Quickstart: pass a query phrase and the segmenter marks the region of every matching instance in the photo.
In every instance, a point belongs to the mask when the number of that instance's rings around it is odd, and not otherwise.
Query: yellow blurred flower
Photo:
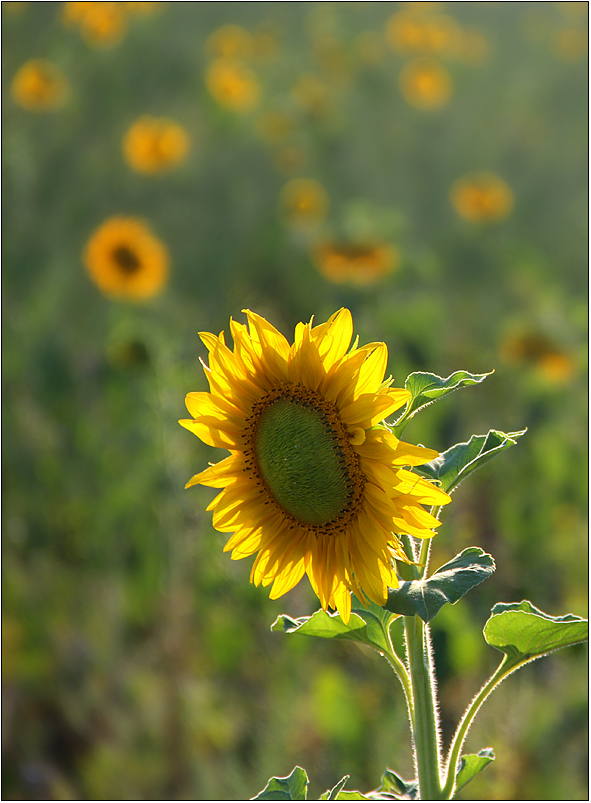
[[[356,36],[353,44],[356,55],[361,62],[370,65],[374,65],[384,60],[386,54],[385,41],[383,35],[374,31],[364,31]]]
[[[571,356],[559,348],[544,335],[535,331],[529,331],[508,335],[502,342],[500,348],[500,356],[504,362],[515,365],[528,364],[532,365],[543,378],[551,383],[560,384],[567,383],[575,374],[575,363]]]
[[[87,42],[93,46],[102,47],[110,47],[116,45],[123,37],[127,31],[128,11],[128,3],[120,2],[65,2],[63,8],[62,19],[66,25],[74,24],[80,26],[82,34]]]
[[[325,82],[321,80],[312,74],[303,74],[296,82],[291,92],[292,97],[295,102],[300,108],[309,113],[320,115],[327,111],[330,107],[331,103],[331,87]]]
[[[557,2],[556,5],[563,13],[566,17],[583,17],[588,15],[589,6],[589,2]]]
[[[85,249],[83,257],[85,265],[91,278],[103,293],[118,300],[144,301],[158,294],[167,280],[169,269],[169,257],[166,247],[153,233],[145,222],[136,218],[113,217],[104,222],[92,235]]]
[[[295,122],[291,116],[281,111],[275,110],[270,110],[261,114],[256,123],[256,131],[262,139],[270,144],[280,142],[286,138],[293,130],[295,126]]]
[[[25,109],[33,111],[48,111],[61,108],[65,103],[69,89],[69,85],[63,73],[51,62],[41,59],[33,59],[25,63],[16,74],[12,82],[11,91],[16,102]]]
[[[190,144],[190,139],[185,129],[175,122],[165,118],[156,118],[149,116],[143,116],[136,121],[125,135],[123,143],[124,155],[129,165],[138,172],[151,174],[164,171],[175,166],[185,158],[189,150]]]
[[[280,199],[280,205],[281,211],[287,222],[297,227],[307,227],[320,223],[326,215],[329,204],[328,194],[321,184],[314,179],[304,178],[293,178],[282,188]]]
[[[127,13],[131,14],[135,14],[139,16],[148,16],[152,14],[160,12],[163,8],[165,4],[164,2],[126,2],[125,5]]]
[[[387,40],[393,50],[401,54],[434,55],[443,55],[455,53],[460,35],[460,28],[454,19],[446,15],[425,16],[417,14],[414,10],[403,10],[392,15],[387,22],[386,31]]]
[[[567,61],[577,61],[585,58],[588,51],[588,33],[586,29],[570,28],[564,28],[554,34],[553,47],[553,52],[560,60]]]
[[[278,150],[275,155],[274,163],[278,171],[285,174],[292,174],[300,172],[306,167],[307,159],[305,152],[300,148],[294,145],[286,145]]]
[[[20,15],[25,9],[29,4],[28,2],[10,2],[2,2],[1,6],[2,12],[14,16]]]
[[[453,91],[453,86],[451,77],[446,69],[434,59],[418,58],[409,62],[404,66],[399,79],[399,85],[404,97],[409,104],[418,109],[427,110],[439,108],[448,103]]]
[[[399,252],[392,246],[385,243],[336,243],[326,242],[318,245],[314,250],[313,256],[316,266],[321,274],[327,279],[335,283],[344,283],[349,282],[361,285],[371,285],[391,272],[399,265]]]
[[[514,199],[512,191],[505,181],[492,173],[483,171],[470,174],[460,179],[453,184],[450,191],[450,200],[459,216],[470,222],[485,222],[502,220],[510,214],[514,204]]]
[[[233,24],[226,24],[215,30],[209,37],[206,42],[206,48],[208,52],[213,58],[236,59],[247,59],[251,57],[253,52],[253,40],[251,34],[240,26]]]
[[[252,57],[254,61],[262,63],[266,62],[274,58],[279,48],[279,44],[278,37],[274,29],[270,26],[264,26],[252,33]]]
[[[210,93],[219,104],[233,111],[244,113],[250,111],[258,105],[261,97],[261,88],[258,78],[250,68],[242,62],[234,59],[220,58],[210,64],[206,73],[206,85]]]
[[[476,29],[472,28],[466,28],[462,30],[457,43],[457,56],[459,60],[472,66],[476,66],[481,64],[488,58],[490,51],[490,46],[488,41],[484,35]]]

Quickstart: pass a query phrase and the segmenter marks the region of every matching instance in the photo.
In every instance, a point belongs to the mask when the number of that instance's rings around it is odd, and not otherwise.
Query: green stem
[[[411,682],[407,669],[403,662],[392,648],[389,653],[384,653],[385,658],[387,659],[398,678],[403,688],[405,694],[411,727],[411,731],[414,731],[414,707],[413,694]]]
[[[428,628],[417,615],[404,617],[407,648],[407,655],[411,678],[414,706],[414,715],[413,738],[416,769],[418,777],[420,800],[440,800],[441,796],[439,724],[435,696],[435,681],[431,659]]]
[[[457,771],[457,767],[461,749],[468,731],[478,710],[489,695],[502,680],[516,668],[510,661],[506,654],[499,666],[474,699],[462,717],[452,741],[447,764],[445,784],[442,793],[442,799],[447,800],[452,799],[454,793]]]

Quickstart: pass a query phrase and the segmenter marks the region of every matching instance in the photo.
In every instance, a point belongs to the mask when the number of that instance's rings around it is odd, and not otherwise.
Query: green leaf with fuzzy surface
[[[516,443],[517,439],[524,434],[526,430],[510,433],[505,433],[491,429],[486,435],[473,435],[467,443],[456,444],[433,460],[415,469],[419,473],[432,479],[437,480],[442,490],[451,493],[467,476]]]
[[[368,800],[369,798],[356,790],[344,790],[344,786],[351,776],[346,775],[330,790],[328,790],[320,796],[319,800]]]
[[[368,797],[373,800],[395,799],[396,800],[413,800],[417,799],[418,793],[418,785],[417,781],[406,781],[394,771],[387,769],[381,778],[382,782],[380,787],[372,792],[368,793]]]
[[[404,615],[419,615],[426,623],[432,619],[446,602],[453,604],[474,587],[492,575],[495,570],[494,558],[479,547],[470,547],[464,550],[426,579],[402,582],[398,589],[390,590],[385,607],[392,612]]]
[[[264,789],[255,797],[250,800],[307,800],[307,787],[309,782],[307,774],[303,768],[296,766],[289,776],[271,778]]]
[[[470,754],[462,756],[458,766],[458,770],[456,776],[456,784],[454,794],[469,783],[471,780],[495,759],[493,748],[484,748],[476,754]]]
[[[286,615],[280,615],[271,627],[273,632],[297,633],[304,635],[331,639],[352,640],[372,647],[380,652],[391,653],[391,646],[389,636],[389,626],[396,614],[370,602],[366,608],[354,598],[349,624],[344,623],[338,613],[331,614],[320,609],[310,616],[294,619]]]
[[[572,614],[556,617],[551,616],[538,609],[526,600],[519,603],[498,603],[492,608],[491,615],[484,628],[484,637],[488,644],[506,654],[511,663],[519,665],[559,649],[579,643],[588,639],[588,621]]]
[[[416,372],[409,375],[405,382],[405,389],[411,392],[411,397],[402,416],[392,427],[394,433],[398,438],[410,419],[420,410],[429,404],[458,389],[482,382],[491,373],[479,374],[472,374],[466,371],[457,371],[445,379],[435,374],[423,372]]]

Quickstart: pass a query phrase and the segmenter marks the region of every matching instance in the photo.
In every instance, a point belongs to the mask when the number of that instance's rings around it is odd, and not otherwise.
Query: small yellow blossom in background
[[[124,4],[128,14],[134,14],[138,16],[148,16],[155,13],[159,13],[166,4],[163,2],[127,2]]]
[[[118,300],[144,301],[158,294],[167,280],[169,269],[169,257],[166,247],[153,233],[145,222],[136,218],[112,217],[100,226],[92,235],[85,249],[83,257],[85,265],[91,278],[105,295]]]
[[[374,65],[379,63],[384,60],[386,53],[385,41],[383,35],[375,31],[363,31],[355,37],[353,44],[355,54],[362,63],[369,65]]]
[[[563,14],[567,17],[584,17],[588,15],[589,6],[589,2],[557,2],[556,5]]]
[[[586,29],[572,28],[564,28],[554,34],[554,39],[552,43],[552,50],[556,57],[563,61],[567,61],[574,62],[585,58],[588,52],[588,33]]]
[[[564,384],[573,378],[575,371],[575,364],[571,356],[559,348],[543,334],[534,331],[506,336],[500,347],[500,356],[505,363],[516,365],[530,364],[535,368],[540,376],[547,381],[554,384]]]
[[[264,26],[252,33],[252,57],[255,62],[263,63],[267,62],[275,57],[279,49],[279,41],[277,33],[273,26]]]
[[[69,89],[69,85],[63,73],[51,62],[41,59],[35,59],[26,62],[19,70],[13,79],[11,88],[14,99],[22,107],[28,110],[41,112],[55,110],[61,108],[66,101]]]
[[[21,14],[29,4],[28,2],[2,2],[1,6],[2,12],[12,16],[16,16]]]
[[[283,141],[287,136],[293,132],[295,125],[294,119],[289,115],[281,111],[275,110],[269,110],[261,115],[256,122],[256,130],[259,136],[266,142],[271,144]]]
[[[236,59],[247,59],[251,57],[253,53],[253,39],[251,34],[240,26],[232,24],[228,24],[222,26],[214,31],[207,40],[206,45],[206,49],[213,58]]]
[[[124,137],[123,146],[125,158],[129,165],[138,172],[152,174],[165,171],[175,166],[185,158],[190,148],[190,139],[185,129],[175,122],[165,118],[156,118],[149,116],[143,116],[136,121]]]
[[[262,92],[260,83],[254,72],[244,63],[235,59],[219,58],[210,64],[206,73],[206,85],[213,98],[222,106],[236,112],[245,113],[251,111],[259,104]]]
[[[328,280],[335,283],[351,283],[361,285],[369,285],[376,282],[396,269],[400,260],[398,251],[392,245],[381,243],[328,243],[320,243],[315,249],[313,255],[315,264],[320,273]]]
[[[464,28],[458,38],[456,55],[459,60],[471,66],[477,66],[485,62],[489,56],[490,52],[490,46],[488,41],[484,35],[476,29],[472,28]]]
[[[63,7],[62,20],[67,25],[79,25],[83,36],[87,43],[96,47],[111,47],[119,43],[127,32],[128,12],[128,3],[120,2],[66,2]]]
[[[280,199],[280,206],[282,214],[288,223],[296,227],[306,227],[313,226],[321,222],[325,218],[329,204],[328,194],[321,184],[314,179],[304,178],[293,178],[282,188]]]
[[[450,191],[450,200],[458,215],[469,222],[488,222],[504,220],[510,213],[514,204],[514,199],[512,191],[505,181],[492,173],[483,171],[470,174],[460,179],[453,184]]]
[[[399,85],[405,100],[412,106],[421,110],[428,110],[440,108],[447,104],[451,97],[453,90],[452,80],[450,74],[443,66],[433,59],[417,58],[407,63],[400,74]]]
[[[274,162],[275,166],[279,172],[287,175],[301,172],[307,166],[307,158],[305,152],[299,147],[292,145],[286,145],[278,150],[275,155]]]
[[[331,87],[325,82],[313,75],[307,73],[299,77],[292,89],[291,94],[294,101],[301,109],[309,113],[317,115],[321,115],[329,110],[331,105]]]
[[[453,54],[457,49],[457,45],[461,34],[459,26],[454,19],[446,15],[441,14],[434,16],[422,16],[411,10],[394,13],[387,22],[386,31],[387,40],[390,46],[394,51],[403,55],[415,54],[420,55],[444,55]]]

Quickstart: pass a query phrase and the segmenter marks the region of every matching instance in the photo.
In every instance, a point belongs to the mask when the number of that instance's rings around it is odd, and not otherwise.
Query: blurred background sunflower
[[[208,390],[197,358],[206,356],[197,331],[219,332],[247,306],[288,334],[300,320],[325,320],[342,305],[351,309],[361,342],[386,341],[397,386],[413,370],[495,372],[485,383],[430,408],[409,425],[404,438],[442,450],[492,427],[508,431],[529,427],[522,443],[456,491],[436,540],[433,559],[438,566],[469,545],[481,545],[497,558],[497,575],[456,607],[443,609],[433,628],[445,739],[496,658],[479,635],[492,603],[527,598],[550,613],[586,614],[587,206],[587,3],[2,3],[4,48],[4,256],[3,795],[4,799],[238,799],[252,797],[270,778],[304,765],[312,778],[311,798],[350,773],[350,788],[372,789],[387,765],[409,779],[413,774],[404,704],[385,663],[352,646],[282,638],[268,628],[282,611],[297,617],[315,611],[318,601],[303,582],[278,603],[248,583],[249,561],[227,561],[205,508],[215,493],[207,488],[182,491],[188,475],[215,457],[178,426],[186,390]],[[587,799],[586,674],[583,646],[535,664],[503,685],[468,736],[469,752],[494,744],[498,760],[471,784],[470,795],[480,799]],[[104,234],[115,219],[121,222],[116,244]]]

